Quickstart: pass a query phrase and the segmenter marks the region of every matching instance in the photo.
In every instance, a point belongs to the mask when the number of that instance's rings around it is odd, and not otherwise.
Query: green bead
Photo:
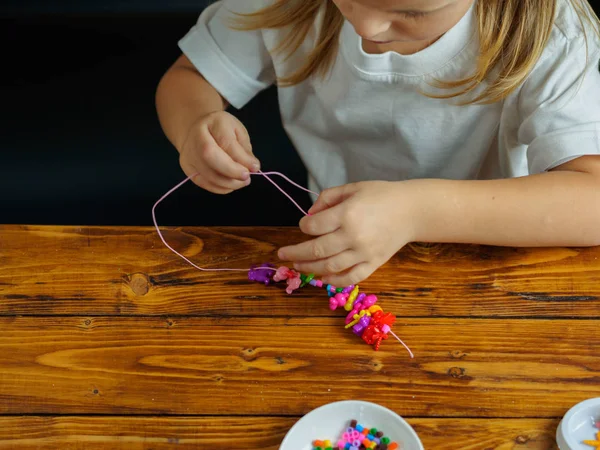
[[[370,431],[369,435],[370,434],[374,436],[375,436],[378,431],[376,428],[371,428]]]
[[[390,443],[390,439],[387,437],[383,437],[381,440],[382,443],[388,444]]]
[[[314,278],[316,274],[312,273],[307,275],[302,274],[300,275],[301,283],[300,287],[303,287],[310,283]]]
[[[336,292],[338,293],[342,293],[344,288],[336,288]]]

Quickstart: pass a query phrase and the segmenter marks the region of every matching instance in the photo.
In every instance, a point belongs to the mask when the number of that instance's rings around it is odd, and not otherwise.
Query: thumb
[[[315,203],[308,211],[308,215],[313,215],[338,205],[352,195],[355,191],[354,185],[344,185],[337,187],[327,189],[321,192]]]

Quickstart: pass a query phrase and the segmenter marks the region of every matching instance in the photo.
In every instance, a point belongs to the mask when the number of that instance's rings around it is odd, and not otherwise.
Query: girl
[[[259,166],[244,126],[224,110],[230,105],[239,109],[260,91],[277,82],[283,125],[308,169],[310,187],[321,193],[306,217],[299,222],[303,232],[314,237],[304,243],[279,249],[279,258],[293,262],[296,270],[321,274],[327,283],[342,286],[361,282],[410,241],[468,243],[511,246],[586,246],[600,244],[600,90],[598,20],[586,0],[222,0],[205,9],[195,27],[179,42],[183,54],[162,78],[157,91],[157,108],[164,132],[179,152],[182,170],[204,189],[223,194],[247,186]]]

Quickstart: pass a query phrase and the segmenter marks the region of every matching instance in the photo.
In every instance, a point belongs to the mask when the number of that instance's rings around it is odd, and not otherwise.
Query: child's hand
[[[297,245],[280,249],[279,256],[282,260],[294,262],[294,267],[301,272],[321,274],[326,282],[341,287],[361,282],[369,276],[415,236],[415,223],[412,219],[416,196],[406,182],[388,182],[370,181],[333,188],[322,192],[314,206],[309,210],[310,216],[304,217],[300,222],[300,228],[304,233],[320,237]]]
[[[211,192],[219,194],[226,194],[250,184],[250,172],[255,172],[260,169],[260,163],[253,155],[249,137],[246,129],[238,119],[224,111],[218,111],[204,116],[192,125],[180,152],[180,164],[186,175],[191,176],[197,173],[200,174],[193,178],[193,182],[199,186]]]

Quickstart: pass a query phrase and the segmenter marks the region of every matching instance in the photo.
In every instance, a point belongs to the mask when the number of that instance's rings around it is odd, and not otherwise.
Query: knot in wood
[[[466,369],[459,367],[451,367],[448,371],[448,375],[449,375],[454,378],[460,379],[465,377]]]
[[[450,356],[454,359],[461,359],[468,355],[467,354],[459,350],[455,350],[455,351],[450,352]]]
[[[530,441],[528,436],[519,435],[515,440],[516,443],[519,444],[525,444]]]
[[[147,275],[142,273],[136,273],[130,276],[129,285],[133,292],[138,296],[143,296],[147,294],[150,288],[150,281]]]

